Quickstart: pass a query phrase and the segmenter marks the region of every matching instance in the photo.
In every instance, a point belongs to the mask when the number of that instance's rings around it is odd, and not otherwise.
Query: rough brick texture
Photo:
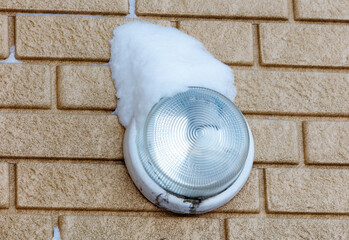
[[[297,132],[297,128],[296,123],[292,121],[276,120],[248,119],[249,124],[254,137],[255,149],[255,162],[260,163],[299,163],[299,156]]]
[[[41,240],[45,240],[52,239],[52,232],[51,217],[43,215],[14,215],[0,215],[0,239],[7,239],[26,240],[30,239]]]
[[[115,98],[116,91],[113,82],[112,83],[110,68],[107,66],[96,67],[86,66],[61,66],[57,69],[58,73],[57,85],[58,91],[58,108],[65,109],[98,109],[115,110],[116,106],[116,96]]]
[[[123,129],[119,123],[116,116],[88,115],[53,115],[31,114],[0,114],[0,156],[7,157],[38,157],[69,158],[90,158],[113,159],[118,159],[122,158],[122,147]]]
[[[112,30],[120,25],[135,19],[123,18],[80,17],[72,16],[26,15],[16,15],[16,53],[18,58],[26,58],[39,59],[43,58],[50,59],[74,59],[95,60],[108,61],[110,57],[110,46],[109,41],[112,37]],[[167,26],[171,26],[171,22],[164,20],[150,20],[151,22],[161,24]]]
[[[258,171],[255,169],[253,169],[246,183],[240,191],[232,200],[222,207],[216,210],[216,212],[259,212],[259,188]]]
[[[85,13],[93,13],[124,14],[128,13],[128,0],[119,0],[115,1],[109,0],[91,0],[87,1],[77,0],[64,0],[60,1],[38,0],[23,1],[19,0],[8,0],[6,1],[0,1],[0,10],[6,10],[30,12],[51,12],[55,13],[60,12],[76,13],[74,12]]]
[[[347,0],[295,0],[295,15],[296,19],[307,20],[322,20],[349,21],[349,4]]]
[[[319,114],[324,115],[342,115],[347,116],[349,111],[349,101],[346,100],[349,93],[349,74],[329,73],[291,72],[262,71],[246,70],[234,70],[236,88],[237,86],[238,93],[234,102],[244,113],[265,113],[298,114],[315,115]],[[58,72],[59,92],[59,104],[61,108],[77,108],[79,103],[79,108],[94,109],[103,109],[110,105],[109,110],[115,109],[115,92],[105,86],[110,86],[112,80],[108,68],[103,66],[94,67],[88,66],[81,67],[73,66],[64,66],[59,68]],[[103,81],[103,87],[96,83],[98,81]],[[66,87],[63,81],[70,86]]]
[[[298,219],[276,218],[275,219],[269,218],[265,219],[251,218],[247,218],[243,219],[239,218],[228,219],[228,240],[263,239],[271,239],[275,240],[280,239],[292,239],[296,240],[307,239],[340,239],[344,240],[349,238],[349,220],[344,220],[330,219],[326,220],[320,219]]]
[[[261,56],[262,65],[279,65],[302,66],[316,66],[339,67],[349,67],[349,51],[348,47],[349,37],[349,26],[343,25],[331,25],[309,24],[294,24],[272,23],[261,23],[260,28]]]
[[[51,108],[51,78],[50,67],[46,66],[38,65],[10,64],[0,64],[0,107],[7,108]]]
[[[17,167],[17,205],[21,208],[52,208],[85,209],[103,209],[126,210],[137,210],[158,211],[159,209],[154,206],[143,197],[141,195],[133,184],[127,173],[125,166],[121,165],[103,164],[105,165],[97,164],[35,163],[19,163]],[[244,187],[233,200],[223,207],[217,210],[219,212],[257,212],[259,205],[259,193],[258,176],[257,171],[253,171],[248,181]]]
[[[132,182],[127,173],[125,166],[113,164],[80,164],[58,163],[20,163],[17,167],[17,205],[21,208],[43,208],[78,209],[140,210],[155,211],[159,210],[142,196]]]
[[[349,239],[349,7],[348,0],[151,0],[63,0],[59,1],[37,0],[9,0],[0,2],[0,60],[9,59],[0,62],[0,239],[52,239],[53,226],[59,225],[62,240],[73,239],[226,239]],[[102,65],[110,60],[110,40],[116,27],[134,20],[175,27],[199,40],[214,57],[233,68],[237,93],[234,103],[245,115],[254,136],[255,148],[254,168],[242,189],[230,202],[206,215],[189,216],[169,214],[146,200],[133,184],[123,162],[122,142],[125,130],[111,113],[117,106],[116,90],[120,86],[114,86],[108,65]],[[14,64],[13,54],[9,54],[10,45],[15,47],[15,57],[23,64]],[[211,78],[213,85],[218,79]]]
[[[349,164],[349,122],[308,122],[304,124],[305,140],[305,154],[306,162],[310,164]]]
[[[344,115],[348,116],[349,110],[349,103],[348,99],[349,93],[349,74],[318,73],[296,72],[255,71],[249,71],[235,70],[235,82],[238,93],[234,103],[244,112],[253,113],[300,114],[313,115]]]
[[[1,163],[0,161],[0,208],[8,208],[9,206],[9,167],[7,163]]]
[[[273,168],[266,170],[267,205],[268,211],[275,212],[291,212],[326,213],[349,213],[349,188],[347,187],[349,183],[349,170],[345,169],[303,169]]]
[[[287,0],[261,0],[257,1],[249,0],[227,0],[219,1],[199,0],[193,1],[189,0],[179,1],[168,0],[162,1],[150,0],[136,0],[137,7],[136,10],[138,15],[161,15],[184,16],[207,16],[230,17],[262,18],[270,18],[287,19],[288,17]]]
[[[104,239],[142,239],[146,240],[151,239],[176,239],[191,240],[200,239],[204,240],[215,239],[215,240],[224,239],[223,221],[218,219],[174,217],[170,218],[165,218],[159,217],[155,218],[151,217],[129,217],[107,216],[60,216],[59,226],[61,230],[61,236],[63,240],[68,239],[97,239],[95,240]]]
[[[251,65],[253,61],[252,25],[248,23],[231,22],[223,21],[181,21],[179,24],[179,29],[184,32],[194,37],[203,43],[209,52],[210,52],[219,60],[227,63],[238,64]]]
[[[0,15],[0,53],[0,59],[3,59],[8,57],[9,55],[8,32],[8,17],[4,15]]]

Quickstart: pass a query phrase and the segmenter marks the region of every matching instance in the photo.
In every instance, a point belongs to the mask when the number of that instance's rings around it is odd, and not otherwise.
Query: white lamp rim
[[[129,127],[126,129],[123,146],[125,162],[130,176],[138,189],[148,200],[157,206],[172,212],[184,214],[196,214],[208,212],[222,206],[231,200],[241,189],[247,180],[252,168],[254,156],[254,146],[253,137],[249,126],[245,118],[249,136],[249,149],[243,169],[235,182],[222,192],[216,195],[203,200],[193,199],[188,199],[174,195],[159,186],[147,173],[139,157],[136,142],[137,133],[135,120],[133,119]]]

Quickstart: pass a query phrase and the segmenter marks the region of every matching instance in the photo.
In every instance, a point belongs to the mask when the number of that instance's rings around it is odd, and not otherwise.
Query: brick
[[[120,165],[62,164],[26,163],[19,163],[17,168],[18,184],[18,207],[27,208],[67,208],[90,209],[142,210],[159,210],[139,194],[128,176],[124,166]],[[259,212],[259,193],[258,172],[253,170],[247,182],[241,191],[227,204],[216,211],[220,212]],[[125,191],[129,194],[124,195]]]
[[[349,238],[349,220],[329,219],[298,219],[276,218],[234,218],[232,219],[228,219],[227,224],[228,238],[229,240],[257,239],[300,239],[340,239],[344,240]]]
[[[42,215],[14,215],[0,215],[0,239],[8,239],[25,240],[30,239],[43,240],[52,239],[52,230],[51,217]]]
[[[9,206],[9,167],[7,163],[1,163],[0,161],[0,208],[8,208]],[[1,233],[0,235],[1,237]]]
[[[17,208],[24,208],[66,209],[88,209],[111,210],[130,210],[153,211],[158,211],[159,209],[140,194],[130,178],[124,165],[114,164],[83,164],[61,163],[33,163],[19,163],[17,166]]]
[[[212,53],[216,58],[226,63],[235,64],[252,65],[253,61],[253,50],[252,29],[252,25],[248,23],[221,21],[180,21],[179,25],[179,29],[184,32],[203,42],[208,51]]]
[[[108,66],[60,66],[58,69],[58,77],[57,81],[58,93],[58,108],[65,109],[96,109],[115,110],[116,106],[116,91],[111,76],[110,70]]]
[[[72,16],[31,15],[16,15],[16,53],[18,58],[41,59],[48,59],[93,60],[108,61],[110,57],[110,47],[109,40],[112,39],[112,33],[113,29],[127,22],[136,20],[135,19],[125,18],[82,17]],[[163,20],[146,20],[150,22],[161,24],[165,26],[171,26],[171,22]]]
[[[266,18],[287,19],[288,17],[287,0],[261,0],[257,1],[249,0],[234,0],[212,1],[202,0],[192,1],[188,0],[180,1],[166,0],[162,1],[150,0],[138,0],[136,3],[136,11],[138,15],[159,15],[182,16],[198,16],[225,17],[248,18]]]
[[[349,5],[347,0],[295,0],[295,18],[298,20],[322,20],[343,21],[349,21]]]
[[[9,108],[51,108],[51,79],[50,68],[49,66],[37,65],[13,64],[0,64],[0,107]]]
[[[349,170],[343,169],[286,169],[288,168],[280,169],[275,168],[266,170],[267,209],[271,212],[283,212],[306,213],[349,213],[349,190],[348,186],[349,182]]]
[[[9,55],[9,47],[8,38],[9,40],[8,31],[8,17],[4,15],[0,15],[0,33],[1,31],[0,38],[0,59],[4,59],[8,57]]]
[[[110,216],[61,216],[59,219],[59,227],[61,231],[61,235],[62,239],[97,239],[142,239],[146,240],[151,239],[181,239],[185,240],[198,239],[224,239],[224,232],[223,221],[218,219],[208,218],[164,217],[132,217]]]
[[[29,114],[2,114],[0,117],[0,156],[5,157],[29,157],[52,158],[90,158],[113,159],[122,159],[122,149],[123,129],[119,123],[116,115],[67,115],[63,114],[59,115]]]
[[[77,0],[64,0],[60,1],[38,0],[25,1],[17,0],[10,0],[8,1],[0,1],[0,10],[14,11],[23,12],[51,12],[55,13],[59,12],[76,13],[86,13],[119,14],[128,14],[128,0],[120,0],[116,1],[108,0],[91,0],[87,1]]]
[[[349,93],[349,74],[316,73],[308,72],[283,72],[261,71],[245,71],[235,70],[235,82],[238,94],[234,102],[244,113],[282,114],[330,115],[348,115],[349,109],[349,103],[348,99]]]
[[[306,163],[313,164],[349,164],[349,122],[307,122],[304,124],[305,142],[305,155]]]
[[[253,169],[246,183],[240,191],[232,200],[222,207],[216,210],[218,212],[259,212],[259,189],[258,170],[254,169]]]
[[[299,152],[298,145],[297,128],[296,123],[292,121],[276,120],[248,119],[249,124],[254,138],[255,148],[255,156],[254,161],[257,163],[285,163],[294,164],[299,163]]]
[[[271,23],[261,23],[260,28],[261,56],[261,61],[263,65],[277,65],[300,66],[309,66],[318,67],[322,66],[327,67],[349,67],[349,50],[348,46],[349,38],[349,26],[343,25],[329,25],[307,24],[293,24]]]

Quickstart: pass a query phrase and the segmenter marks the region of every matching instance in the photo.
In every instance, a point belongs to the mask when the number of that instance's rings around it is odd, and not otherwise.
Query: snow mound
[[[236,93],[236,89],[234,85],[234,76],[231,68],[213,57],[205,48],[201,42],[175,28],[157,25],[144,22],[134,21],[125,24],[113,30],[114,38],[110,40],[111,48],[111,58],[109,64],[112,72],[112,76],[117,92],[118,103],[116,112],[122,125],[126,127],[130,124],[131,120],[135,118],[137,128],[143,127],[145,121],[148,113],[154,104],[164,97],[170,97],[180,92],[187,90],[189,86],[203,87],[211,89],[221,93],[232,101],[234,100]]]

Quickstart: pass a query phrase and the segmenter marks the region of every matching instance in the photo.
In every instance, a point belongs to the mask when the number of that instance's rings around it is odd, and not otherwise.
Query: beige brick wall
[[[295,0],[295,16],[297,20],[321,20],[344,21],[349,21],[349,11],[348,2],[344,0]]]
[[[0,2],[0,61],[9,57],[9,47],[15,45],[16,57],[22,64],[0,62],[0,239],[51,239],[53,226],[59,226],[62,239],[316,239],[349,239],[349,5],[347,0],[216,0],[174,1],[136,0],[136,15],[154,23],[176,27],[200,40],[215,57],[231,66],[235,73],[235,80],[238,92],[235,103],[247,117],[255,139],[255,161],[252,172],[245,186],[231,202],[211,213],[192,217],[180,216],[165,212],[149,203],[137,190],[128,176],[123,160],[122,143],[124,131],[115,115],[109,115],[115,109],[117,102],[109,68],[99,65],[109,61],[112,29],[133,19],[123,17],[128,13],[128,1],[93,0],[49,1],[43,0],[25,1],[12,0]]]
[[[261,64],[266,65],[273,65],[277,66],[281,65],[292,66],[315,66],[338,67],[349,67],[349,54],[348,50],[349,34],[349,26],[345,25],[300,24],[275,23],[262,23],[260,26],[260,32]]]
[[[65,65],[57,67],[57,107],[61,109],[90,109],[111,110],[115,110],[117,101],[115,97],[116,91],[115,87],[111,80],[111,72],[108,66],[99,67]]]
[[[87,1],[75,0],[62,0],[58,1],[40,0],[32,0],[28,1],[16,0],[10,0],[6,1],[0,1],[0,9],[2,10],[18,12],[34,12],[41,13],[39,12],[66,13],[76,13],[99,14],[127,14],[128,10],[128,0],[118,0],[114,1],[108,0],[91,0]]]
[[[233,64],[252,65],[253,61],[253,50],[252,25],[249,23],[245,23],[225,21],[179,21],[179,29],[188,34],[205,43],[205,47],[218,59],[226,63]]]
[[[0,64],[0,82],[1,86],[0,93],[0,107],[5,108],[38,108],[51,109],[51,73],[50,66],[45,65],[17,64]]]
[[[9,38],[8,33],[8,17],[4,15],[1,15],[0,18],[0,32],[1,30],[0,39],[0,59],[2,59],[7,58],[9,54],[8,43]]]
[[[9,167],[7,163],[3,162],[1,162],[0,165],[0,194],[1,192],[0,199],[0,208],[8,208],[9,206]]]
[[[46,240],[51,238],[52,234],[52,224],[50,216],[35,215],[23,214],[2,214],[0,217],[0,235],[2,239],[12,239],[25,240],[29,239]]]

